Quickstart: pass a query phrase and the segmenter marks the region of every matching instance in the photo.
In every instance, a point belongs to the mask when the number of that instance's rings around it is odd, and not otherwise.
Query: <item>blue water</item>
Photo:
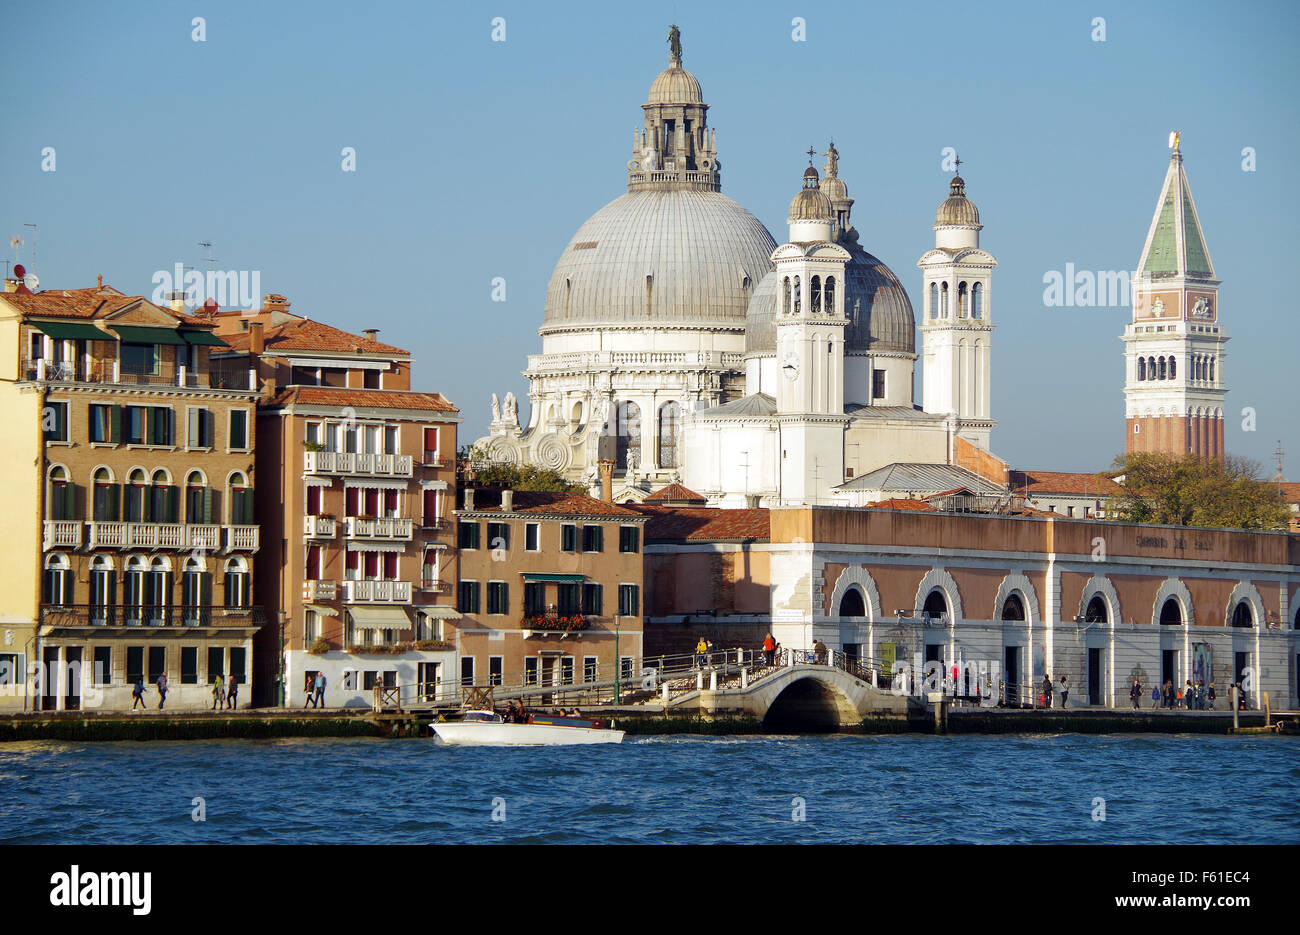
[[[1300,843],[1300,738],[1140,735],[874,736],[628,738],[624,745],[536,748],[443,748],[424,740],[340,739],[73,744],[40,742],[0,744],[0,842],[7,843],[899,843]],[[195,796],[204,798],[206,821],[193,820]],[[1105,821],[1094,820],[1095,797],[1105,798]]]

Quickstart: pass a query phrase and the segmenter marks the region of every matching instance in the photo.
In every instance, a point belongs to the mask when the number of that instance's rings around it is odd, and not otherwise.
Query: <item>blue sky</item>
[[[579,224],[625,190],[628,149],[650,81],[667,63],[666,28],[676,16],[688,67],[701,80],[718,140],[725,192],[760,217],[780,243],[808,147],[835,138],[864,246],[891,266],[919,302],[917,259],[932,242],[933,212],[948,190],[941,151],[953,145],[985,226],[981,244],[994,253],[994,450],[1018,468],[1097,470],[1123,448],[1122,333],[1129,309],[1045,308],[1043,274],[1051,270],[1131,270],[1136,264],[1168,161],[1167,132],[1182,129],[1185,163],[1221,287],[1221,317],[1228,343],[1227,450],[1266,462],[1281,438],[1291,479],[1300,479],[1295,258],[1300,252],[1300,128],[1300,3],[998,3],[974,5],[784,2],[661,4],[654,8],[612,3],[73,3],[55,1],[7,8],[3,21],[6,131],[0,138],[0,235],[28,234],[22,257],[48,287],[90,286],[97,275],[126,292],[150,295],[154,271],[205,265],[198,241],[211,241],[218,270],[260,270],[262,291],[286,293],[295,310],[353,331],[370,326],[416,355],[416,387],[443,392],[463,409],[465,439],[486,431],[489,393],[513,390],[526,401],[525,355],[536,352],[549,271]],[[506,278],[507,302],[491,302],[491,280]],[[506,18],[506,42],[491,42],[492,18]],[[357,172],[341,171],[342,148],[355,147]],[[193,17],[205,17],[206,42],[191,41]],[[791,41],[792,18],[805,19],[807,41]],[[1257,171],[1242,171],[1242,148],[1254,147]],[[1242,408],[1256,410],[1256,431],[1242,431]],[[1094,17],[1105,17],[1106,42],[1092,41]],[[55,149],[56,171],[41,171],[43,148]],[[34,260],[29,222],[39,226]]]

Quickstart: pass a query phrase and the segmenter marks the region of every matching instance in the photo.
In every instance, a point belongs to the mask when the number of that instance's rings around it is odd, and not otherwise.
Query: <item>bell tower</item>
[[[1227,388],[1223,373],[1227,338],[1220,325],[1217,291],[1220,283],[1215,276],[1183,165],[1179,132],[1169,138],[1173,151],[1132,286],[1132,320],[1124,332],[1126,372],[1125,388],[1126,452],[1194,453],[1202,457],[1224,457],[1223,415]]]

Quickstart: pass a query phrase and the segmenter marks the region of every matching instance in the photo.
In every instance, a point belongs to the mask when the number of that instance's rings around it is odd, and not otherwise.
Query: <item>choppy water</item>
[[[837,736],[814,737],[629,737],[623,745],[535,748],[443,748],[424,740],[341,739],[74,744],[43,742],[0,745],[0,843],[939,843],[1300,843],[1300,738],[1139,735],[899,736]],[[194,797],[203,797],[207,820],[194,821]],[[1105,798],[1105,821],[1093,820],[1096,797]]]

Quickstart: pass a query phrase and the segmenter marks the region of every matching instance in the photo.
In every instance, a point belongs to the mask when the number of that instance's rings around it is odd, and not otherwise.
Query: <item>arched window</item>
[[[120,520],[120,488],[112,482],[112,476],[108,468],[99,468],[94,472],[93,481],[92,519],[97,522],[115,522]]]
[[[1167,365],[1165,356],[1161,356],[1158,360],[1158,380],[1164,380],[1167,378]]]
[[[90,620],[92,625],[112,625],[115,621],[116,583],[112,560],[109,556],[101,554],[95,557],[91,565],[89,602],[90,606]]]
[[[144,472],[137,468],[130,473],[125,500],[124,521],[138,523],[145,522],[147,482]]]
[[[211,522],[211,496],[201,473],[197,471],[191,471],[187,477],[185,491],[185,522],[189,524],[205,524]]]
[[[253,492],[248,487],[244,473],[235,472],[230,475],[228,482],[229,525],[253,525]]]
[[[841,600],[838,614],[842,617],[848,616],[853,617],[866,617],[866,612],[862,592],[855,587],[846,591]]]
[[[73,588],[74,582],[68,556],[54,552],[45,559],[42,595],[42,603],[46,605],[65,606],[73,603]]]
[[[142,556],[136,555],[128,559],[124,573],[123,586],[124,622],[128,625],[140,625],[144,615],[145,576],[148,569],[147,561]]]
[[[625,469],[641,465],[640,454],[641,435],[640,410],[636,403],[629,401],[623,401],[617,404],[615,412],[616,453],[617,467]]]
[[[782,314],[789,314],[791,306],[791,282],[789,276],[783,278],[782,283],[782,303],[781,308]]]
[[[251,604],[251,581],[245,560],[241,557],[236,557],[229,560],[226,564],[224,579],[225,603],[225,608],[248,608]]]
[[[793,282],[793,297],[792,314],[799,314],[801,310],[801,284],[800,277],[795,276]]]
[[[183,608],[182,621],[184,625],[199,625],[209,622],[211,603],[211,575],[205,571],[204,563],[198,557],[191,557],[186,561],[182,578],[182,602]]]
[[[143,583],[143,602],[146,622],[152,625],[164,625],[167,621],[167,614],[171,599],[171,589],[172,577],[169,559],[157,555],[151,561]]]
[[[1146,364],[1144,358],[1138,358],[1137,381],[1145,381],[1146,377]]]
[[[939,294],[938,285],[935,281],[930,284],[930,319],[937,319],[939,314]]]
[[[152,475],[149,493],[149,504],[147,510],[147,521],[154,523],[170,523],[176,521],[175,494],[168,485],[169,478],[164,470],[156,470]]]
[[[658,421],[658,465],[662,468],[676,468],[678,464],[677,452],[678,448],[680,424],[680,407],[677,402],[671,401],[660,407]]]
[[[811,313],[816,314],[820,313],[822,309],[821,280],[820,276],[814,275],[810,280],[810,293]]]
[[[46,504],[46,520],[70,520],[74,518],[74,497],[75,485],[70,484],[68,470],[61,466],[55,466],[49,470],[49,486]]]
[[[825,278],[824,293],[824,304],[826,312],[832,314],[836,312],[835,288],[835,279],[832,275]]]
[[[941,285],[940,317],[946,319],[949,317],[949,285],[945,280]]]
[[[1169,380],[1175,380],[1177,375],[1176,370],[1176,358],[1170,356],[1169,361]]]
[[[1161,609],[1159,621],[1161,625],[1180,626],[1183,622],[1183,615],[1181,606],[1176,598],[1170,597],[1165,602]]]
[[[972,317],[976,319],[982,319],[983,307],[983,293],[982,284],[977,282],[973,284],[971,292],[972,298],[971,306],[972,308]]]
[[[1156,362],[1154,357],[1148,357],[1148,380],[1154,380],[1157,378],[1156,373]]]
[[[1212,383],[1215,382],[1215,358],[1210,356],[1208,366],[1208,382]]]
[[[963,318],[968,317],[968,287],[966,281],[961,281],[958,287],[958,317]]]
[[[1231,622],[1231,626],[1237,628],[1251,628],[1255,624],[1253,612],[1248,602],[1240,600],[1234,609]]]
[[[1026,619],[1023,601],[1018,593],[1011,593],[1006,599],[1001,610],[1001,619],[1005,621],[1023,621]]]
[[[1085,614],[1085,622],[1092,623],[1109,623],[1109,610],[1107,604],[1101,595],[1094,595],[1089,602]]]
[[[927,596],[922,609],[926,613],[933,619],[938,619],[947,615],[948,611],[948,604],[943,590],[935,589]]]

